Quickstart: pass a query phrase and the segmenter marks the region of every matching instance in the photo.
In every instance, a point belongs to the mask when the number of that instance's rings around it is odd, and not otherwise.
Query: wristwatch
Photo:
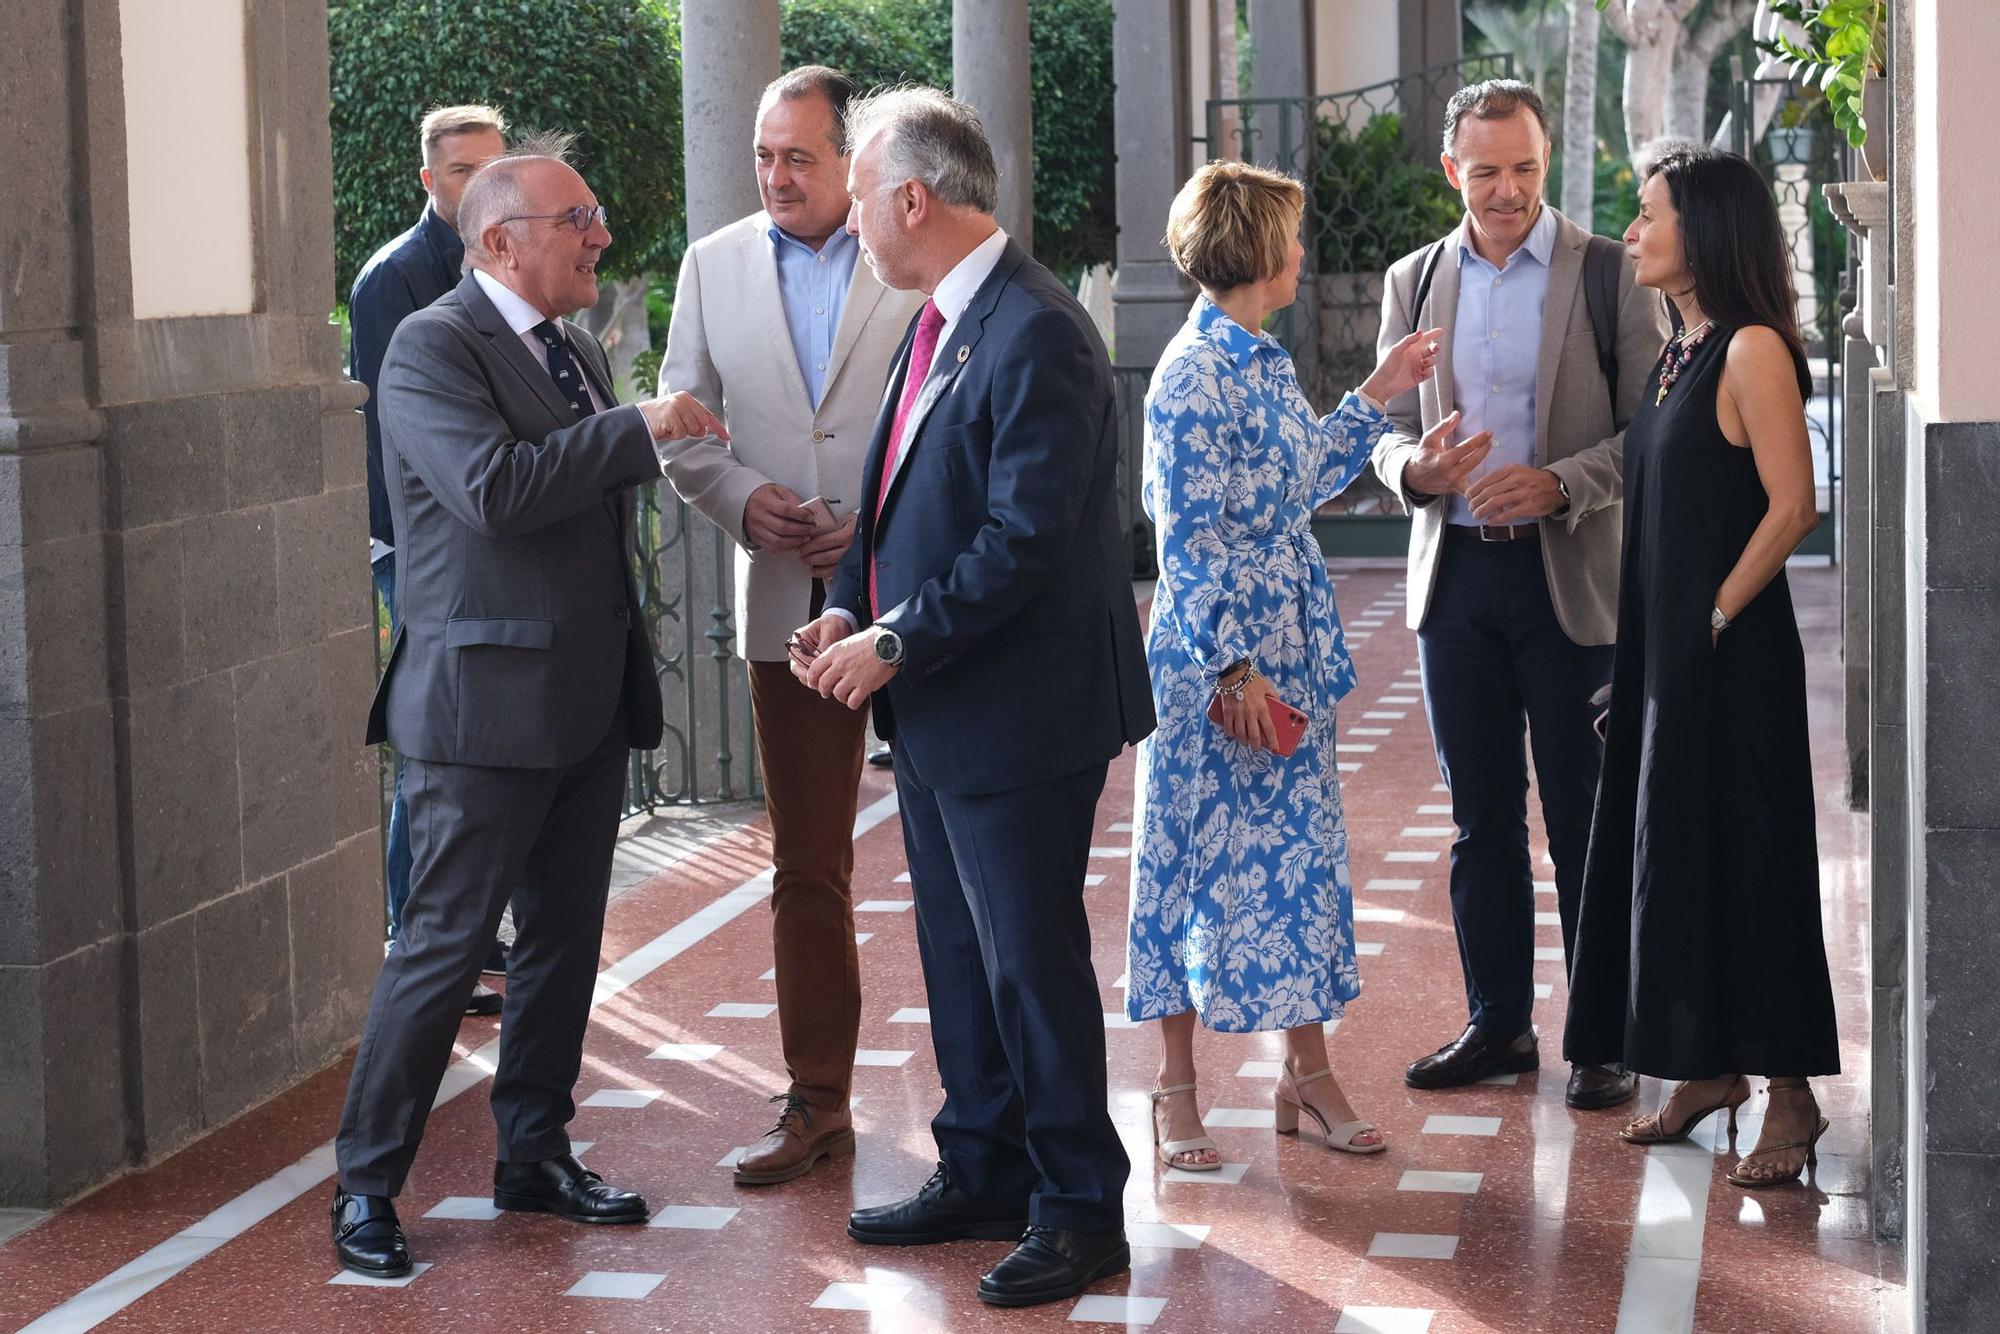
[[[1572,502],[1571,494],[1566,482],[1558,475],[1551,473],[1555,477],[1562,500],[1561,506],[1553,513],[1551,517],[1559,516],[1565,513],[1571,508]]]
[[[1711,609],[1710,623],[1713,632],[1717,634],[1729,627],[1731,621],[1721,610],[1718,605]]]
[[[904,652],[902,640],[893,630],[879,627],[880,631],[874,643],[875,654],[881,662],[893,666],[900,665]]]

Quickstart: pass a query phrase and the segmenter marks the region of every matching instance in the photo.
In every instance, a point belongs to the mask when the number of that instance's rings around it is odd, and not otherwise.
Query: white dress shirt
[[[539,365],[547,372],[547,350],[533,331],[540,323],[551,322],[523,298],[485,271],[474,270],[475,281]],[[602,413],[610,408],[592,383],[589,375],[584,373],[583,377],[594,411]],[[572,359],[582,368],[582,359],[572,346]]]

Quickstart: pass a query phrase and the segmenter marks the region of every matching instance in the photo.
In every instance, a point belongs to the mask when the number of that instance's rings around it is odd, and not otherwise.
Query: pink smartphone
[[[1308,715],[1273,695],[1266,697],[1267,709],[1276,733],[1276,744],[1272,747],[1273,752],[1283,757],[1289,757],[1294,753],[1310,723]],[[1223,721],[1220,695],[1213,695],[1206,716],[1219,727]]]
[[[801,507],[813,525],[813,531],[815,535],[826,532],[838,526],[841,521],[834,513],[833,507],[841,502],[837,499],[829,499],[819,495],[801,503]]]

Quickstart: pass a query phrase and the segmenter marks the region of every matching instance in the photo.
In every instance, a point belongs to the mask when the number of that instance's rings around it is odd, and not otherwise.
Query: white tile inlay
[[[775,966],[761,974],[758,980],[770,982],[775,981],[776,973]]]
[[[714,1206],[668,1205],[656,1209],[647,1226],[654,1228],[663,1228],[697,1230],[714,1230],[722,1228],[740,1212],[739,1208]]]
[[[1425,1308],[1412,1308],[1350,1306],[1343,1308],[1333,1334],[1428,1334],[1435,1311]]]
[[[1420,815],[1450,815],[1453,807],[1448,803],[1427,803],[1418,805],[1415,812]]]
[[[488,1221],[499,1217],[502,1211],[492,1204],[490,1197],[475,1197],[451,1196],[443,1199],[422,1216],[427,1218]]]
[[[1459,1238],[1454,1234],[1422,1234],[1377,1232],[1373,1238],[1366,1255],[1376,1258],[1447,1260],[1454,1257]]]
[[[1132,851],[1131,846],[1102,845],[1092,845],[1089,850],[1089,856],[1096,858],[1126,858],[1130,856]]]
[[[1104,1026],[1108,1029],[1131,1029],[1139,1026],[1139,1022],[1130,1018],[1123,1012],[1103,1012]]]
[[[1224,1162],[1217,1169],[1202,1171],[1191,1171],[1176,1167],[1164,1168],[1161,1177],[1162,1184],[1175,1183],[1202,1184],[1239,1184],[1247,1171],[1248,1164]]]
[[[1166,1298],[1099,1294],[1087,1294],[1079,1299],[1067,1318],[1071,1322],[1113,1323],[1129,1327],[1150,1325],[1159,1318],[1166,1304]]]
[[[1413,892],[1421,890],[1423,884],[1421,880],[1385,878],[1371,878],[1364,886],[1364,891]]]
[[[867,899],[856,903],[854,911],[859,912],[882,913],[898,913],[907,911],[913,908],[913,900]]]
[[[1393,729],[1384,727],[1371,727],[1355,726],[1347,729],[1349,735],[1360,737],[1385,737],[1393,734]]]
[[[887,1022],[901,1024],[927,1024],[931,1022],[929,1007],[903,1007],[894,1012]]]
[[[662,1096],[662,1091],[657,1089],[623,1088],[605,1088],[594,1093],[582,1101],[581,1106],[632,1109],[645,1107]]]
[[[1400,1191],[1460,1194],[1476,1194],[1480,1187],[1483,1174],[1475,1172],[1416,1170],[1412,1169],[1404,1171],[1396,1187]]]
[[[1503,1118],[1495,1117],[1431,1114],[1426,1119],[1420,1133],[1424,1134],[1489,1137],[1498,1135]]]
[[[407,1287],[432,1266],[431,1262],[419,1262],[414,1264],[410,1272],[402,1276],[393,1278],[363,1275],[344,1269],[328,1281],[328,1285],[397,1288]]]
[[[908,1285],[882,1282],[861,1283],[835,1282],[829,1284],[811,1304],[813,1308],[878,1312],[893,1309],[905,1299],[911,1290]]]
[[[769,1017],[777,1009],[774,1003],[747,1003],[725,1002],[716,1005],[704,1016],[710,1018],[738,1018],[757,1019]]]
[[[1377,699],[1376,704],[1386,706],[1402,706],[1418,704],[1420,701],[1416,696],[1396,695],[1383,695]]]
[[[587,1273],[562,1295],[571,1297],[637,1300],[647,1297],[667,1276],[662,1274],[604,1271],[592,1271]]]
[[[1561,946],[1538,946],[1534,948],[1533,957],[1536,962],[1563,962],[1565,958],[1564,951]]]
[[[1426,825],[1422,826],[1406,826],[1401,831],[1398,837],[1411,838],[1441,838],[1454,837],[1457,832],[1456,827],[1451,825]]]
[[[1448,784],[1441,782],[1433,784],[1431,790],[1437,793],[1443,793],[1448,794],[1450,790]]]
[[[1437,850],[1391,850],[1385,854],[1385,861],[1405,863],[1429,863],[1439,860],[1441,853]]]
[[[1243,1061],[1235,1075],[1240,1078],[1278,1078],[1284,1069],[1282,1060],[1253,1060]]]
[[[715,1164],[719,1168],[734,1168],[747,1151],[747,1146],[739,1146],[730,1150]]]
[[[1093,887],[1105,883],[1108,877],[1103,874],[1087,874],[1084,878],[1084,883],[1086,887]]]
[[[596,1141],[572,1141],[570,1151],[572,1155],[579,1157],[595,1146]]]
[[[1213,1107],[1202,1117],[1203,1123],[1207,1128],[1238,1129],[1272,1129],[1275,1123],[1275,1111],[1273,1107],[1253,1108],[1237,1108]]]
[[[855,1053],[854,1064],[858,1067],[900,1067],[912,1057],[913,1051],[906,1050],[860,1049]]]
[[[1535,999],[1540,1000],[1551,999],[1553,992],[1553,983],[1534,983],[1533,990]]]
[[[1355,753],[1368,754],[1373,753],[1378,749],[1374,743],[1336,743],[1335,749],[1337,753]]]
[[[1186,1223],[1146,1222],[1126,1224],[1127,1241],[1131,1246],[1163,1249],[1197,1249],[1205,1240],[1210,1231],[1210,1225]]]
[[[1535,912],[1534,917],[1535,926],[1553,926],[1560,927],[1562,923],[1561,915],[1557,912]]]
[[[1378,956],[1384,953],[1385,945],[1380,942],[1356,942],[1355,949],[1357,956],[1366,957]]]
[[[903,884],[912,883],[912,878],[910,872],[906,871],[895,876],[893,883]]]
[[[1350,762],[1342,761],[1337,763],[1338,771],[1342,773],[1350,773],[1359,772],[1362,766],[1359,762]]]
[[[1353,921],[1360,922],[1390,924],[1401,923],[1405,918],[1405,911],[1398,909],[1358,907],[1353,910]]]
[[[1114,988],[1119,989],[1129,989],[1129,972],[1122,972],[1113,983]]]
[[[1369,710],[1362,714],[1363,720],[1392,721],[1404,720],[1408,716],[1406,710]]]
[[[857,947],[866,943],[873,938],[873,932],[857,932],[855,935],[855,940]]]
[[[1494,1074],[1485,1077],[1475,1082],[1479,1084],[1508,1087],[1515,1087],[1518,1083],[1519,1073]]]
[[[1117,833],[1122,832],[1128,833],[1133,831],[1134,825],[1129,821],[1112,822],[1107,827],[1107,832]]]
[[[697,1062],[710,1060],[724,1048],[718,1044],[667,1042],[661,1045],[649,1054],[649,1059]]]
[[[1558,891],[1556,882],[1537,880],[1534,884],[1534,893],[1540,895],[1555,895]]]

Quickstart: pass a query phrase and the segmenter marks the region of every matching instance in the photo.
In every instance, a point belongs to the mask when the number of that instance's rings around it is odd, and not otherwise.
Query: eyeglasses
[[[579,233],[588,232],[593,223],[608,227],[608,215],[606,209],[601,206],[578,206],[562,212],[542,215],[515,215],[499,220],[502,224],[523,220],[566,220]]]

